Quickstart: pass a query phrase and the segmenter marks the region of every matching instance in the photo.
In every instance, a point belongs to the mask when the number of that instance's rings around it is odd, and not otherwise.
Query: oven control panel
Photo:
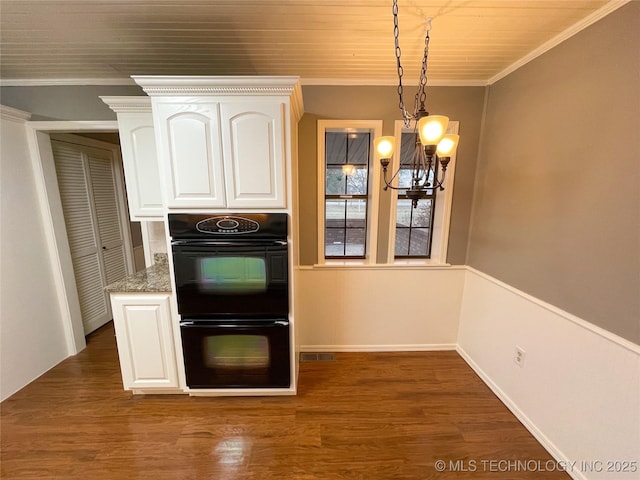
[[[209,218],[199,221],[196,225],[197,231],[204,233],[229,235],[254,233],[259,231],[260,226],[256,221],[246,218],[238,216],[219,216]]]
[[[243,242],[256,240],[261,241],[286,241],[288,230],[288,214],[279,212],[259,213],[229,212],[211,213],[168,213],[168,220],[169,233],[172,241],[185,240],[195,240],[199,239],[208,241],[224,238],[231,242],[233,238],[242,239]]]

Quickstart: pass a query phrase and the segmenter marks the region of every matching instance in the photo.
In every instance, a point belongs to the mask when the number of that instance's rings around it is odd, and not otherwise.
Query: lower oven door
[[[197,320],[193,321],[186,319],[180,323],[187,385],[192,389],[221,388],[255,388],[290,387],[290,362],[289,323],[286,319],[274,320]]]

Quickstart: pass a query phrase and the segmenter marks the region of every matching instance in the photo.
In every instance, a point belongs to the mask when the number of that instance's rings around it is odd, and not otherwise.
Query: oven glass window
[[[209,368],[224,369],[251,369],[268,368],[270,363],[269,344],[268,337],[261,335],[217,335],[203,338],[204,346],[203,352],[205,365]]]
[[[200,259],[200,289],[208,293],[235,294],[253,294],[266,292],[267,286],[266,266],[264,258],[242,257],[208,257]]]

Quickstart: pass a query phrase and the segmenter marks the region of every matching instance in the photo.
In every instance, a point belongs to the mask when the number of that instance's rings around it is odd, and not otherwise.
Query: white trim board
[[[398,82],[397,77],[392,78],[378,79],[373,78],[369,79],[337,78],[301,78],[300,82],[302,86],[397,86]],[[428,82],[429,86],[468,87],[487,86],[487,79],[482,79],[461,80],[459,79],[432,79],[430,78]]]
[[[111,121],[29,121],[26,125],[36,131],[51,131],[57,133],[85,131],[96,132],[108,131],[109,132],[118,132],[118,123],[116,119]]]
[[[3,105],[0,105],[0,118],[24,124],[27,121],[31,118],[31,113],[27,112],[11,107]]]
[[[77,288],[70,254],[68,250],[68,242],[58,187],[49,132],[53,133],[75,131],[118,131],[117,121],[27,121],[26,126],[30,152],[44,229],[54,281],[57,288],[58,303],[64,324],[68,355],[74,355],[86,348],[86,343],[77,293]]]

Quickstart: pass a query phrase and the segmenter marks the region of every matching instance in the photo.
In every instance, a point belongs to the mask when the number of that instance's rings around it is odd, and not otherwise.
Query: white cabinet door
[[[284,119],[284,104],[278,101],[267,102],[253,101],[224,103],[220,106],[222,140],[226,186],[227,206],[231,208],[282,208],[286,207],[284,158],[285,132],[283,127]]]
[[[151,102],[151,98],[144,96],[130,96],[120,97],[102,96],[101,99],[117,114],[120,140],[130,216],[131,220],[152,221],[163,218],[164,206],[159,165],[157,154]]]
[[[118,113],[118,123],[125,176],[130,215],[132,220],[151,220],[162,218],[163,210],[163,204],[161,184],[154,132],[153,117],[150,104],[149,111],[145,113]]]
[[[124,389],[163,389],[178,388],[179,384],[177,372],[177,365],[171,325],[171,317],[169,301],[169,294],[111,294],[111,301]]]
[[[217,208],[225,206],[224,178],[219,123],[219,103],[165,103],[154,98],[153,110],[159,154],[164,169],[166,201],[168,207],[203,208]]]

